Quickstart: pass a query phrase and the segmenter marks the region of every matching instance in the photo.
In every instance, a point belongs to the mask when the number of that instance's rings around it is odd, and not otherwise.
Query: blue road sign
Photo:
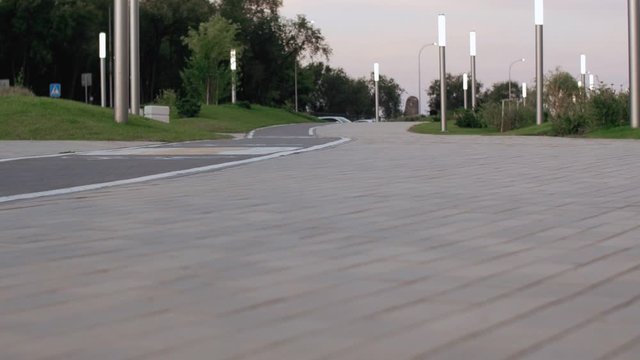
[[[54,83],[50,84],[50,97],[53,98],[60,98],[61,96],[61,84],[57,83]]]

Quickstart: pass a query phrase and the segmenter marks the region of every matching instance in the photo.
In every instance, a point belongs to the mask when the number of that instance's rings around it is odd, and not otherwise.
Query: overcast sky
[[[351,75],[357,77],[368,75],[375,61],[380,63],[381,72],[396,79],[409,95],[417,95],[418,50],[425,44],[437,41],[437,15],[444,12],[447,16],[447,71],[453,73],[461,73],[469,70],[469,32],[475,30],[478,34],[478,78],[487,86],[498,81],[505,81],[508,77],[509,64],[519,58],[526,58],[526,63],[513,66],[512,77],[514,81],[533,83],[535,72],[534,0],[284,0],[283,16],[291,17],[303,13],[322,30],[334,52],[330,62],[334,66],[343,68]],[[627,0],[545,0],[545,72],[558,67],[578,76],[580,71],[580,53],[587,54],[587,67],[605,83],[628,86]],[[423,87],[438,75],[438,58],[436,46],[423,51],[422,66]]]

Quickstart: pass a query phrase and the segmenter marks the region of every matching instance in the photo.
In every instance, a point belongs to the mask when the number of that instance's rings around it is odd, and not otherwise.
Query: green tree
[[[492,88],[483,93],[481,98],[483,102],[488,103],[495,103],[500,104],[504,100],[509,98],[509,81],[500,82],[493,84]],[[511,88],[512,98],[516,99],[520,97],[521,91],[521,86],[517,82],[511,81]]]
[[[456,110],[464,107],[463,74],[455,75],[447,73],[446,77],[447,85],[447,110]],[[427,94],[429,98],[429,108],[433,111],[440,112],[440,80],[438,79],[432,81],[427,90]],[[476,93],[479,94],[483,85],[480,81],[476,81]],[[470,107],[471,101],[471,91],[469,90],[467,95],[468,97],[468,104]]]
[[[239,28],[217,14],[207,22],[200,24],[197,30],[191,29],[188,34],[183,40],[191,51],[191,56],[188,64],[189,72],[183,75],[183,80],[191,83],[190,87],[203,89],[197,94],[205,93],[205,103],[210,104],[212,97],[218,104],[220,97],[220,90],[228,88],[230,77],[229,60],[230,50],[235,49],[240,53],[242,48],[235,39]]]
[[[401,96],[404,91],[394,79],[381,75],[379,83],[379,102],[383,112],[384,118],[389,119],[397,118],[402,115],[401,102]]]

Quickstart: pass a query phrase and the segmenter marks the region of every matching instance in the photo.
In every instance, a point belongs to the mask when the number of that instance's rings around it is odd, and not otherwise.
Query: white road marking
[[[20,200],[34,199],[44,197],[62,195],[92,190],[95,190],[124,185],[127,185],[181,176],[197,174],[251,163],[277,158],[294,154],[309,152],[337,146],[351,140],[348,138],[342,138],[339,140],[307,148],[280,152],[268,155],[237,161],[171,172],[129,179],[103,183],[86,185],[40,192],[22,194],[0,197],[0,203],[3,203]]]

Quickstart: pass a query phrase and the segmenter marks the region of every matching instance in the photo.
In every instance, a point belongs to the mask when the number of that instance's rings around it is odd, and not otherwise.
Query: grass
[[[157,141],[170,142],[226,138],[220,132],[238,133],[247,131],[260,127],[279,124],[310,122],[309,118],[277,109],[255,106],[250,110],[231,105],[215,106],[203,106],[200,118],[172,120],[170,125],[136,116],[131,116],[126,124],[115,124],[112,110],[67,100],[45,98],[41,97],[9,96],[0,96],[0,140],[109,140],[132,141]]]
[[[622,127],[617,127],[606,129],[602,129],[590,132],[584,136],[590,138],[615,139],[640,139],[640,129],[633,129],[629,126],[624,126]]]
[[[484,135],[495,134],[498,130],[491,128],[461,128],[456,126],[454,122],[449,122],[447,125],[448,130],[445,134],[441,132],[441,124],[438,122],[427,122],[412,127],[410,131],[417,133],[423,134],[440,135]]]

